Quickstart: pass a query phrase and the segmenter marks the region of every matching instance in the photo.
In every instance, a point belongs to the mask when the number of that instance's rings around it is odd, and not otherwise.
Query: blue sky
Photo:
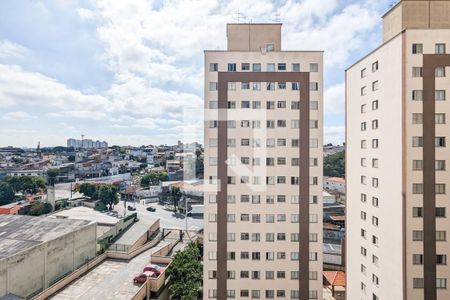
[[[279,18],[283,24],[283,46],[285,50],[325,50],[325,142],[341,143],[344,139],[344,69],[381,43],[381,16],[395,1],[381,0],[304,0],[300,1],[238,0],[169,0],[165,1],[139,0],[116,1],[86,0],[62,1],[17,0],[0,2],[0,146],[14,145],[35,147],[39,141],[44,146],[64,145],[67,138],[84,135],[88,138],[106,140],[111,144],[132,145],[174,143],[183,137],[182,131],[187,127],[183,121],[183,114],[201,115],[193,110],[203,106],[203,49],[224,49],[226,45],[225,23],[234,22],[237,10],[244,14],[247,22],[272,22]],[[201,139],[201,133],[197,133],[196,139]]]

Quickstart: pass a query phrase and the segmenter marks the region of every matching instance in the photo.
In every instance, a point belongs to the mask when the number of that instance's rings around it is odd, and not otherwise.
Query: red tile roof
[[[345,287],[346,286],[345,273],[341,271],[325,271],[324,270],[323,275],[329,283],[333,286],[341,286]]]

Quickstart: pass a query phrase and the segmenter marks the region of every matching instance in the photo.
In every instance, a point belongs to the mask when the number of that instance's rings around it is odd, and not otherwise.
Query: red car
[[[165,269],[155,264],[149,264],[144,267],[143,272],[153,272],[155,276],[156,277],[157,277],[162,273],[163,273],[164,270]]]
[[[138,283],[145,283],[148,277],[153,277],[156,275],[153,272],[149,271],[147,272],[143,272],[139,274],[138,274],[134,277],[133,281],[135,284]]]

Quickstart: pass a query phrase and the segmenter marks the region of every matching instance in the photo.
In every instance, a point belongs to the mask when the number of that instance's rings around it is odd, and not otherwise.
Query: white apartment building
[[[423,300],[450,299],[448,284],[450,270],[447,264],[447,256],[450,252],[450,245],[446,238],[450,223],[446,215],[450,204],[446,191],[449,184],[450,174],[446,167],[450,152],[446,144],[450,131],[446,121],[450,108],[447,97],[450,92],[450,81],[449,76],[450,56],[447,52],[450,46],[450,1],[423,1],[403,0],[383,16],[383,44],[349,68],[346,73],[346,100],[347,232],[346,245],[347,299],[366,299],[381,300],[394,299]]]
[[[322,299],[322,160],[323,51],[281,51],[281,24],[227,24],[228,49],[224,51],[205,51],[205,174],[204,298],[267,299],[279,298],[292,299]]]

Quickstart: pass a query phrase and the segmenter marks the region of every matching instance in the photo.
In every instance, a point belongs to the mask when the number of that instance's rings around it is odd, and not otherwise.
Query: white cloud
[[[0,59],[12,59],[23,58],[28,53],[28,49],[27,48],[20,45],[12,42],[8,40],[0,40]]]
[[[341,83],[328,87],[324,92],[324,112],[325,116],[330,115],[340,114],[345,112],[345,83]]]
[[[345,140],[345,127],[343,126],[325,126],[324,129],[324,142],[325,144],[330,143],[337,145],[337,144],[341,144],[346,141]]]
[[[4,119],[11,120],[21,120],[34,118],[29,113],[22,111],[15,111],[13,112],[8,112],[3,114]]]

